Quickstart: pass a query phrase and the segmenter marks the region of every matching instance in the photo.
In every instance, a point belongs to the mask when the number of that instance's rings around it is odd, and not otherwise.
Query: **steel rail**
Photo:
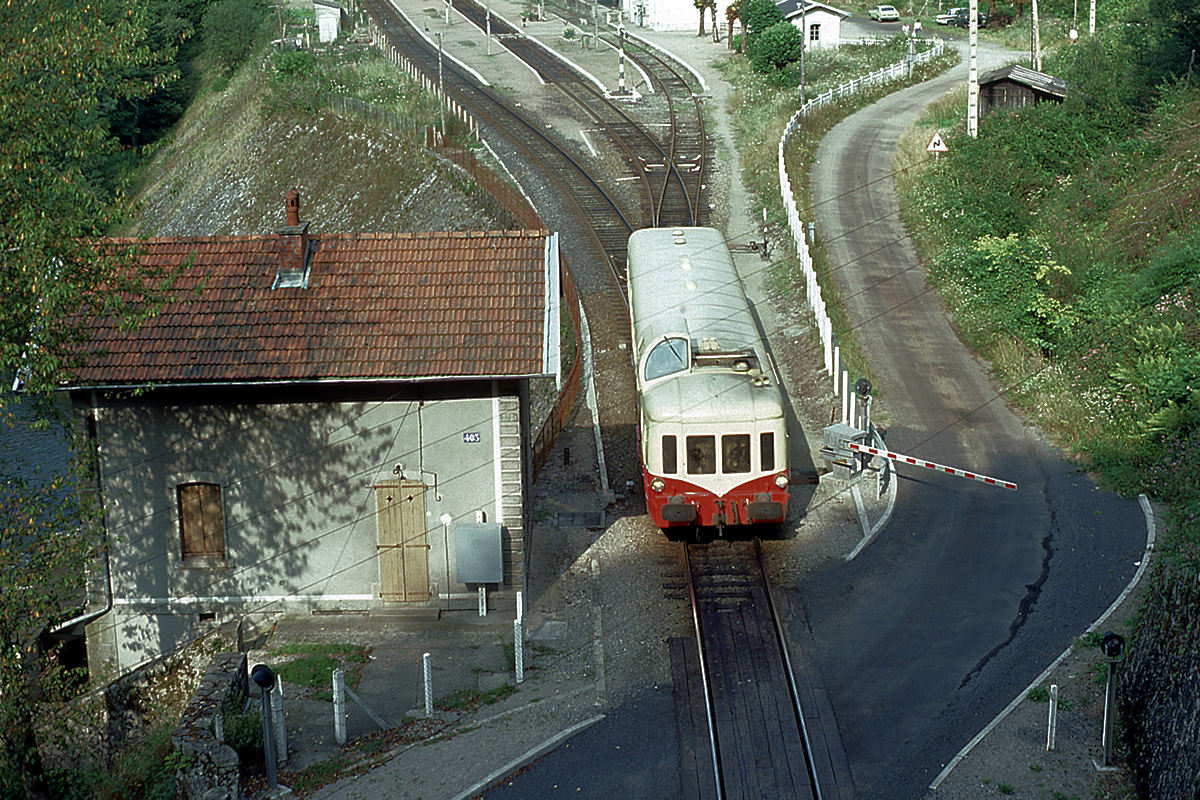
[[[635,228],[617,202],[566,149],[488,88],[479,85],[470,74],[458,67],[453,61],[443,59],[443,90],[493,131],[519,150],[534,164],[539,165],[546,176],[559,190],[558,196],[573,209],[600,253],[605,256],[610,273],[620,290],[620,277],[614,258],[623,255],[625,239]],[[363,6],[392,45],[403,51],[431,80],[437,80],[437,49],[426,39],[386,0],[363,0]]]
[[[724,800],[724,785],[715,720],[715,704],[707,666],[706,649],[701,627],[699,608],[693,577],[692,563],[688,544],[684,541],[681,545],[683,554],[684,570],[692,613],[694,631],[697,643],[707,722],[709,734],[710,755],[716,790],[717,800]]]
[[[682,219],[670,219],[671,224],[697,224],[686,180],[678,168],[673,151],[677,136],[673,94],[666,92],[670,110],[670,141],[666,147],[638,120],[554,51],[526,36],[502,18],[494,17],[489,28],[503,37],[502,46],[536,72],[541,79],[554,86],[608,133],[610,140],[625,153],[628,162],[642,182],[646,193],[649,221],[652,226],[662,225],[668,187],[675,182],[687,208]],[[451,0],[454,9],[482,31],[487,26],[486,11],[476,0]],[[656,190],[652,185],[648,160],[638,153],[649,149],[651,157],[661,158],[665,167],[662,186]],[[654,78],[666,89],[672,78],[682,80],[660,55],[653,54],[670,73],[668,77],[656,74]],[[610,34],[601,39],[613,47]],[[677,217],[678,211],[672,209],[671,217]],[[704,124],[698,113],[699,125]]]
[[[701,218],[702,202],[701,195],[707,170],[707,132],[700,102],[690,83],[670,61],[660,53],[635,41],[631,56],[662,89],[661,94],[666,97],[669,109],[669,127],[668,162],[671,168],[664,177],[658,205],[660,209],[666,208],[666,198],[673,174],[678,182],[685,207],[685,218],[680,221],[662,219],[661,215],[655,219],[655,224],[661,226],[673,224],[700,225],[706,224],[707,220]],[[680,170],[679,158],[681,127],[678,120],[677,97],[681,86],[695,108],[698,171],[694,185],[694,192],[689,190],[689,181]]]
[[[817,772],[813,759],[811,741],[805,720],[798,687],[795,680],[794,670],[787,645],[786,635],[774,599],[768,574],[763,559],[760,538],[755,537],[753,541],[753,550],[756,563],[761,571],[770,615],[774,623],[779,650],[784,664],[798,729],[802,738],[806,761],[806,765],[810,778],[814,800],[822,800],[822,794]]]

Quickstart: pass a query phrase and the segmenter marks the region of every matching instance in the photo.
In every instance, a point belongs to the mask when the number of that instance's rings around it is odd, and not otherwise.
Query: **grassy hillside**
[[[222,80],[199,97],[139,177],[140,214],[126,232],[143,235],[162,236],[268,233],[284,224],[283,197],[293,186],[302,193],[302,218],[311,222],[313,232],[388,231],[507,228],[515,223],[487,197],[423,146],[423,123],[437,124],[437,105],[391,65],[363,45],[348,45],[305,53],[273,53],[263,46],[227,80]],[[415,122],[410,130],[398,132],[332,113],[322,97],[328,92],[363,99]]]
[[[1147,797],[1193,797],[1200,780],[1200,582],[1200,225],[1200,89],[1191,73],[1200,8],[1183,0],[1132,0],[1110,4],[1111,26],[1045,57],[1044,70],[1067,79],[1071,86],[1066,102],[992,114],[980,121],[978,139],[966,136],[962,93],[935,107],[910,134],[897,166],[908,168],[901,185],[903,215],[935,285],[946,299],[965,338],[989,360],[1005,395],[1106,483],[1124,492],[1144,492],[1168,507],[1167,530],[1160,530],[1153,573],[1122,679],[1123,725],[1140,791]],[[944,133],[951,151],[931,165],[918,150],[936,128]]]

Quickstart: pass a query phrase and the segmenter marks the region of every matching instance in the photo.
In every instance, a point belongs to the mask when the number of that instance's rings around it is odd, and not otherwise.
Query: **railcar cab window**
[[[735,473],[750,473],[750,434],[722,435],[722,473],[728,474]]]
[[[774,436],[774,432],[764,432],[760,434],[760,462],[762,471],[773,471],[775,467]]]
[[[715,436],[690,436],[686,437],[687,451],[687,474],[716,474],[716,455]]]
[[[646,357],[644,368],[644,380],[649,381],[686,370],[688,366],[689,345],[687,339],[679,337],[669,337],[664,339],[654,347]]]
[[[662,470],[664,474],[674,474],[678,472],[677,455],[677,437],[673,435],[664,435],[662,438]]]

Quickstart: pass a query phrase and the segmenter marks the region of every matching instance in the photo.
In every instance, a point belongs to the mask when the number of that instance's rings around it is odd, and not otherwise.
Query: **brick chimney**
[[[309,222],[300,223],[300,194],[294,187],[286,194],[285,203],[287,224],[277,231],[279,238],[279,265],[273,288],[307,288],[312,249],[308,233]]]

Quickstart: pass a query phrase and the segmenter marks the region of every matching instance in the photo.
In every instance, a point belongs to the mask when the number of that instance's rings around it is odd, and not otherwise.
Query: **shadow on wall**
[[[119,671],[174,648],[230,613],[274,613],[295,602],[310,604],[324,598],[369,598],[378,581],[374,484],[394,479],[393,468],[399,462],[415,463],[419,437],[416,402],[304,403],[252,405],[162,406],[136,400],[103,409],[100,427],[104,484],[116,612],[98,623],[114,628]]]

